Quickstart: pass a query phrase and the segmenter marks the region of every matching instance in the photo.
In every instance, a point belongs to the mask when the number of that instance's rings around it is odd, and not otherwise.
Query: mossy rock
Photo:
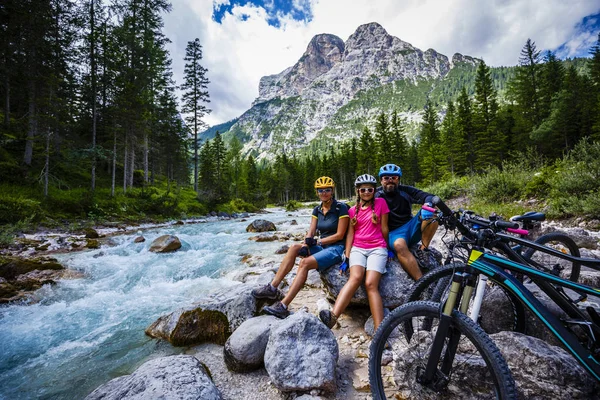
[[[92,239],[96,239],[100,237],[100,236],[96,230],[91,228],[87,228],[84,230],[85,236],[85,238]]]
[[[12,297],[18,294],[18,289],[14,286],[11,284],[7,282],[2,282],[4,283],[0,283],[0,303],[4,303],[6,302]]]
[[[224,345],[231,332],[227,316],[219,311],[196,308],[187,310],[179,310],[165,316],[161,317],[146,329],[145,333],[151,337],[162,338],[168,341],[175,346],[182,346],[193,345],[208,342]]]
[[[62,270],[66,268],[63,266],[54,259],[50,258],[44,259],[26,259],[14,257],[0,257],[0,277],[10,280],[14,280],[17,276],[23,274],[36,270]]]
[[[85,247],[91,249],[96,249],[100,248],[100,244],[99,244],[98,240],[94,239],[88,239]]]

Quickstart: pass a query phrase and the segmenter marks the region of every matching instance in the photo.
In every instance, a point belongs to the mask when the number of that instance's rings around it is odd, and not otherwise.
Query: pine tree
[[[391,162],[393,155],[393,145],[391,137],[391,127],[387,115],[383,112],[381,112],[376,119],[375,128],[375,133],[376,151],[373,155],[375,165],[383,165]]]
[[[474,174],[476,157],[476,143],[475,130],[473,122],[473,114],[471,101],[464,86],[463,87],[457,101],[457,122],[458,134],[460,137],[460,141],[465,145],[462,151],[465,155],[466,161],[466,172]]]
[[[465,173],[467,163],[464,151],[465,144],[459,128],[457,120],[456,109],[453,102],[449,100],[447,107],[445,118],[442,122],[440,131],[441,143],[441,152],[444,157],[445,162],[443,163],[447,172],[448,172],[453,176]]]
[[[539,125],[541,121],[539,98],[540,82],[540,53],[537,49],[535,43],[529,38],[521,51],[519,59],[519,66],[517,69],[515,77],[510,83],[509,90],[511,97],[515,100],[519,107],[519,112],[523,115],[526,126],[526,130],[530,131],[535,127]]]
[[[440,136],[437,113],[430,100],[428,99],[425,106],[423,117],[423,121],[421,124],[419,149],[420,161],[419,166],[424,182],[431,184],[435,183],[441,178],[442,174],[443,154],[440,150]]]
[[[392,113],[390,120],[390,135],[392,152],[389,161],[385,162],[390,162],[400,166],[406,166],[408,162],[408,151],[409,147],[408,142],[404,133],[405,128],[403,120],[398,115],[396,109]]]
[[[498,129],[496,119],[498,110],[497,95],[493,85],[489,67],[482,61],[478,66],[475,84],[475,100],[473,106],[473,115],[476,141],[475,156],[475,164],[477,169],[481,170],[490,165],[501,165],[503,157],[503,146],[504,142],[501,133]]]
[[[200,64],[203,56],[202,51],[202,47],[198,38],[193,41],[188,42],[186,50],[184,76],[184,84],[181,85],[182,95],[182,112],[192,114],[185,118],[187,122],[192,126],[194,155],[194,189],[198,191],[198,130],[206,125],[202,120],[210,111],[205,104],[210,102],[207,86],[210,82],[206,76],[208,70]]]
[[[599,31],[597,41],[594,46],[590,49],[591,59],[588,65],[588,69],[593,85],[592,95],[593,101],[592,99],[593,104],[590,108],[592,109],[591,128],[591,135],[596,140],[600,140],[600,33]]]
[[[374,174],[376,166],[373,154],[375,154],[376,146],[369,129],[365,127],[360,138],[358,147],[357,160],[357,173],[360,174],[368,173],[369,174]]]
[[[561,89],[565,73],[562,62],[558,60],[554,53],[550,51],[547,51],[544,57],[544,62],[541,66],[540,77],[540,117],[542,120],[546,118],[550,115],[553,100],[560,91]]]

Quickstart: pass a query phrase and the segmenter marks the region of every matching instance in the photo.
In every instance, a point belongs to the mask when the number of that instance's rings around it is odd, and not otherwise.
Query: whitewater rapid
[[[41,398],[64,399],[83,398],[98,386],[115,377],[130,373],[139,365],[150,358],[184,352],[184,348],[176,348],[165,342],[145,336],[144,329],[162,315],[191,304],[210,291],[241,284],[228,278],[246,265],[240,261],[243,254],[272,255],[283,243],[277,242],[256,243],[247,239],[255,234],[245,232],[246,226],[254,219],[266,219],[275,223],[279,231],[307,231],[310,220],[310,210],[289,213],[281,209],[270,209],[268,214],[253,215],[244,222],[238,220],[210,221],[205,223],[177,225],[144,231],[145,242],[137,244],[132,241],[138,234],[115,236],[110,239],[112,246],[95,250],[59,255],[58,259],[66,267],[83,273],[85,278],[59,281],[56,285],[46,285],[35,293],[36,303],[28,305],[16,304],[0,307],[0,399],[22,399]],[[158,235],[171,234],[179,237],[184,247],[170,254],[158,254],[147,251],[151,243]],[[299,225],[290,226],[294,218]]]

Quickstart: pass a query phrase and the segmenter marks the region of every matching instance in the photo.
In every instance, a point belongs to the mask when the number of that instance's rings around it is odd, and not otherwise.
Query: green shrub
[[[600,142],[590,142],[586,140],[582,140],[568,155],[556,163],[555,171],[549,178],[550,192],[549,196],[550,214],[555,217],[577,215],[584,215],[594,218],[600,218]]]
[[[2,193],[0,196],[0,224],[14,224],[20,221],[39,221],[44,214],[39,201],[32,199],[21,197],[15,197]]]
[[[299,202],[294,200],[290,200],[285,206],[286,211],[296,211],[301,208],[302,208],[302,204]]]
[[[465,195],[467,192],[469,185],[469,179],[466,177],[459,178],[455,177],[445,181],[440,181],[428,186],[423,188],[424,191],[434,194],[438,196],[442,199],[449,199]]]
[[[258,211],[258,208],[251,204],[241,199],[237,198],[232,200],[229,202],[218,206],[216,210],[225,212],[229,214],[243,212],[254,212]]]
[[[499,203],[510,202],[524,198],[526,182],[531,179],[532,171],[521,168],[519,165],[515,164],[506,163],[502,170],[496,167],[492,167],[484,174],[473,177],[474,189],[474,194],[477,199],[493,203]]]

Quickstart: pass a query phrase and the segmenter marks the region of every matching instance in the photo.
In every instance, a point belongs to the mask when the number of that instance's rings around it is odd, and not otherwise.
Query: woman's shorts
[[[382,274],[386,273],[387,253],[387,248],[381,248],[365,249],[353,246],[351,250],[349,262],[350,267],[357,265],[365,267],[367,271],[371,270],[376,271]]]
[[[309,248],[311,257],[314,257],[317,262],[319,272],[323,272],[335,264],[341,263],[344,251],[344,245],[331,245],[325,248],[318,246],[313,246]]]

